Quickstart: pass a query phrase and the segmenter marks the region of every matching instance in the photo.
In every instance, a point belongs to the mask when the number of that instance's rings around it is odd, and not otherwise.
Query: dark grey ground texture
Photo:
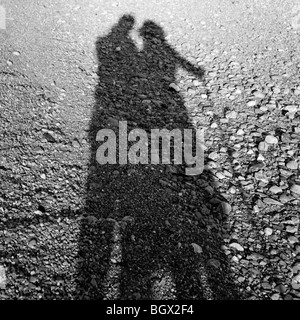
[[[0,4],[6,10],[6,28],[0,30],[0,299],[202,299],[300,300],[300,259],[299,226],[300,176],[299,162],[300,132],[300,57],[299,53],[300,7],[298,1],[244,0],[155,0],[147,1],[127,0],[107,1],[101,0],[71,1],[2,0]],[[98,143],[95,136],[100,129],[109,128],[117,132],[118,121],[127,121],[129,130],[140,128],[148,132],[153,128],[203,128],[205,135],[205,169],[200,176],[184,175],[184,165],[162,164],[101,165],[95,161]]]

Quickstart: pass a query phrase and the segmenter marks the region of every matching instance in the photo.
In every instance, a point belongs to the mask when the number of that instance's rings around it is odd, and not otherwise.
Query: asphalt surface
[[[300,186],[299,165],[300,66],[298,17],[300,8],[296,1],[147,1],[56,1],[2,1],[0,5],[6,10],[6,30],[0,29],[0,116],[1,132],[0,165],[0,299],[7,299],[243,299],[300,299],[300,275],[298,235]],[[108,128],[117,132],[118,121],[127,121],[129,130],[140,128],[149,133],[152,128],[167,129],[205,128],[205,169],[201,175],[193,177],[184,175],[184,165],[158,164],[101,165],[95,160],[100,143],[95,139],[99,130]]]

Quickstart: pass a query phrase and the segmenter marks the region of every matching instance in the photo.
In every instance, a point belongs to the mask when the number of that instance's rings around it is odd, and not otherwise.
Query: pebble
[[[269,205],[277,205],[279,206],[284,205],[282,203],[274,199],[270,198],[265,198],[264,197],[263,202]]]
[[[295,113],[299,110],[299,106],[297,105],[289,105],[285,107],[284,106],[284,110],[285,110],[291,113]]]
[[[261,254],[255,252],[251,253],[248,257],[247,255],[247,259],[255,260],[259,260],[264,259],[264,255],[263,257]]]
[[[276,144],[278,143],[278,139],[275,137],[271,135],[267,135],[265,138],[265,142],[269,144]]]
[[[298,163],[295,161],[289,161],[286,165],[287,168],[293,170],[297,170],[298,168]]]
[[[265,96],[265,94],[259,91],[255,91],[257,92],[254,92],[254,96],[259,99],[263,99]]]
[[[264,232],[266,236],[268,236],[272,235],[273,231],[271,228],[268,227],[264,229]]]
[[[200,254],[203,252],[202,247],[195,243],[192,243],[193,248],[195,253]]]
[[[217,73],[213,72],[208,72],[208,76],[211,77],[216,77]]]
[[[289,243],[293,245],[294,244],[299,242],[297,237],[293,236],[289,236],[288,239],[289,242],[291,242]]]
[[[292,278],[292,285],[293,289],[298,290],[300,287],[300,274],[298,274]]]
[[[292,270],[294,274],[298,273],[300,270],[300,262],[296,262],[294,265]]]
[[[231,259],[233,262],[238,263],[239,263],[239,260],[237,256],[233,256]]]
[[[230,247],[235,249],[241,252],[244,251],[244,248],[239,244],[235,242],[234,243],[230,243],[229,246]]]
[[[232,119],[236,119],[237,117],[237,112],[235,111],[231,111],[227,113],[226,112],[226,117]]]
[[[281,203],[286,203],[292,200],[292,198],[285,194],[281,194],[283,195],[280,195],[279,199]]]
[[[296,233],[298,230],[298,226],[292,226],[288,225],[286,228],[286,231],[290,233]]]
[[[28,246],[32,249],[34,249],[36,247],[37,243],[37,239],[35,238],[33,238],[29,241]]]
[[[263,282],[261,286],[266,290],[271,290],[272,288],[272,286],[267,282]]]
[[[219,159],[219,154],[216,152],[211,152],[208,156],[209,158],[215,161]]]
[[[255,176],[254,174],[255,179],[263,182],[268,183],[269,181],[269,180],[266,174],[261,171],[255,172]]]
[[[230,204],[226,202],[222,201],[224,202],[221,202],[221,205],[223,213],[225,216],[229,214],[232,210],[232,208]]]
[[[259,154],[257,158],[257,161],[264,161],[265,159],[265,157],[263,155]]]
[[[29,280],[31,283],[37,283],[38,282],[38,278],[34,276],[31,276]]]
[[[249,107],[253,107],[258,103],[254,100],[247,102],[247,106]]]
[[[291,192],[295,194],[300,195],[300,185],[294,184],[290,189]]]
[[[72,142],[72,146],[75,148],[79,148],[80,146],[80,144],[78,140],[76,139],[75,138]]]
[[[291,219],[290,221],[289,219],[289,223],[294,225],[298,225],[300,221],[299,217],[295,216],[294,215]]]
[[[175,83],[171,83],[169,86],[169,88],[177,92],[181,91],[180,90],[180,89]]]
[[[193,80],[193,85],[196,86],[200,86],[201,84],[202,83],[198,80],[197,79]]]
[[[299,94],[300,96],[300,89],[296,89],[294,92],[294,94],[298,96]]]
[[[226,178],[224,174],[220,172],[217,172],[216,175],[217,178],[221,180],[225,178]]]
[[[4,266],[0,265],[0,289],[4,290],[6,287],[7,280],[6,275],[5,269]]]
[[[277,186],[273,186],[268,190],[272,193],[275,194],[282,193],[283,190],[281,190],[283,189]]]
[[[276,286],[275,289],[278,293],[283,294],[286,292],[286,287],[282,284],[280,284]]]
[[[279,300],[280,298],[280,294],[276,293],[271,296],[271,300]]]
[[[212,258],[208,260],[207,264],[208,266],[212,266],[217,269],[219,269],[221,265],[220,261],[216,259]]]

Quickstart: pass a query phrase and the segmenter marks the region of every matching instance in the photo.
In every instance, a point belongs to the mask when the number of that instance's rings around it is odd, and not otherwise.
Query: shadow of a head
[[[141,37],[148,40],[155,39],[162,41],[165,41],[165,33],[161,27],[154,22],[150,20],[148,20],[144,22],[143,26],[139,29],[139,33]]]
[[[133,27],[135,23],[135,19],[132,15],[128,14],[129,15],[123,15],[119,20],[117,24],[112,28],[112,32],[119,34],[117,35],[124,34],[128,34]]]

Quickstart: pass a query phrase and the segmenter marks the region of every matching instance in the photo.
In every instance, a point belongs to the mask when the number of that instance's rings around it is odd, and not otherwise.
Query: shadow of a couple
[[[204,73],[203,69],[195,66],[178,54],[166,40],[163,29],[153,21],[145,21],[138,34],[143,41],[143,47],[140,51],[130,36],[135,23],[134,16],[124,15],[106,36],[98,38],[96,44],[99,81],[95,91],[95,105],[91,115],[89,134],[90,152],[89,174],[86,186],[85,217],[82,221],[79,247],[78,284],[78,294],[83,299],[238,299],[238,291],[232,280],[229,264],[221,248],[223,238],[221,224],[227,218],[219,211],[221,199],[214,188],[211,173],[207,169],[199,176],[190,176],[183,174],[183,166],[172,164],[162,164],[118,164],[118,151],[115,163],[99,164],[96,159],[97,150],[101,144],[96,139],[99,130],[108,128],[114,130],[116,137],[116,146],[122,137],[118,136],[118,121],[127,121],[128,131],[139,128],[150,134],[150,129],[179,129],[196,128],[189,116],[189,107],[176,86],[170,87],[170,83],[177,83],[177,70],[184,69],[189,72],[192,87],[192,80],[201,79]]]

